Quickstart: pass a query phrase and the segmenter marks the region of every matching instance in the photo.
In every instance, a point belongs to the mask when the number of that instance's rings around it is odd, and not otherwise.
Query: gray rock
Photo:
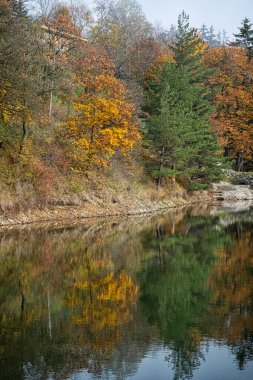
[[[214,187],[214,198],[219,201],[223,201],[225,202],[230,201],[235,202],[245,200],[253,200],[253,190],[249,188],[251,187],[248,185],[232,185],[228,183],[224,182],[219,182],[221,183],[214,184],[213,189]]]

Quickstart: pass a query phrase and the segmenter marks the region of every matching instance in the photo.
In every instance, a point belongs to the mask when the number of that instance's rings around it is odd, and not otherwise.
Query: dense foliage
[[[179,16],[177,25],[168,31],[155,27],[147,20],[136,0],[98,0],[93,13],[86,5],[69,4],[54,2],[49,6],[46,2],[36,1],[32,11],[27,10],[22,0],[0,0],[0,167],[1,185],[16,187],[17,182],[31,185],[42,195],[48,197],[54,191],[58,176],[66,176],[73,170],[85,173],[110,165],[111,161],[127,155],[138,144],[137,160],[149,168],[158,183],[178,180],[188,188],[204,188],[219,177],[223,162],[222,155],[235,159],[235,169],[240,170],[251,170],[253,165],[252,100],[252,25],[248,17],[244,19],[232,47],[228,45],[225,32],[216,34],[213,27],[208,28],[204,25],[198,30],[189,26],[189,17],[183,12]]]
[[[204,65],[202,58],[206,48],[205,44],[198,35],[195,29],[189,27],[188,18],[184,13],[179,18],[175,44],[172,48],[173,54],[173,62],[164,62],[155,80],[161,84],[154,88],[154,82],[152,78],[146,82],[147,103],[152,105],[149,111],[150,115],[147,121],[147,134],[156,152],[158,162],[155,171],[159,184],[163,177],[169,176],[182,178],[187,186],[192,189],[204,187],[210,182],[218,178],[222,162],[214,133],[212,132],[209,118],[213,111],[210,99],[210,89],[206,83],[212,72]]]

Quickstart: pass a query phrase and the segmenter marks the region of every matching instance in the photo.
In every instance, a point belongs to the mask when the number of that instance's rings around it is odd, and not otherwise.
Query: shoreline
[[[198,191],[191,193],[182,191],[175,194],[162,194],[158,193],[154,196],[145,191],[139,194],[113,193],[109,197],[99,193],[94,194],[86,193],[85,201],[76,200],[75,198],[70,196],[66,201],[61,198],[55,198],[46,204],[39,207],[24,208],[17,211],[13,209],[5,210],[0,206],[0,231],[12,227],[18,227],[42,223],[71,224],[85,219],[123,217],[143,215],[147,215],[194,205],[217,206],[231,208],[231,204],[249,203],[253,202],[253,191],[247,186],[235,186],[225,182],[222,182],[214,185],[212,191]]]
[[[178,208],[190,206],[199,203],[212,204],[213,200],[211,194],[198,193],[185,199],[180,197],[179,198],[161,199],[157,201],[148,201],[145,199],[139,199],[131,207],[127,201],[115,204],[99,203],[78,206],[66,205],[47,206],[40,209],[36,208],[25,210],[15,213],[9,213],[3,212],[0,216],[0,231],[10,227],[20,227],[26,225],[32,225],[38,223],[56,223],[61,224],[62,221],[64,224],[86,219],[115,217],[134,216],[156,213],[160,211],[172,210]]]

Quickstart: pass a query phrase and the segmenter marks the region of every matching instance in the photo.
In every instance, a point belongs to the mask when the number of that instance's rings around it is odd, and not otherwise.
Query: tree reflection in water
[[[195,216],[191,209],[172,214],[162,215],[143,220],[103,222],[70,228],[56,228],[2,233],[0,249],[0,342],[1,366],[4,379],[35,378],[67,378],[81,369],[90,373],[90,378],[101,378],[124,379],[137,373],[140,364],[149,351],[163,345],[167,351],[166,359],[169,367],[174,371],[174,379],[192,378],[196,369],[200,367],[208,351],[209,342],[216,341],[228,347],[236,360],[239,368],[243,370],[246,363],[253,359],[253,241],[252,220],[242,215],[236,218],[231,214],[212,216],[205,212],[197,212]]]
[[[169,347],[170,352],[167,358],[174,370],[174,379],[191,378],[194,371],[205,357],[204,352],[209,347],[204,342],[215,339],[222,342],[228,346],[235,355],[239,368],[243,369],[246,362],[253,359],[253,343],[252,339],[253,325],[253,240],[252,223],[237,222],[229,226],[221,226],[220,219],[196,217],[192,219],[185,218],[183,223],[179,224],[174,234],[172,234],[170,225],[157,226],[156,233],[150,234],[145,240],[146,248],[156,252],[153,257],[146,265],[146,270],[141,275],[141,301],[144,313],[148,318],[149,322],[156,325],[164,342]]]

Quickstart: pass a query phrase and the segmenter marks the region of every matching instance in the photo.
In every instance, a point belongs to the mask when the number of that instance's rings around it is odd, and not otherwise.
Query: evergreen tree
[[[170,27],[170,29],[168,31],[168,38],[170,41],[174,41],[176,37],[176,29],[175,25],[172,24]]]
[[[213,25],[209,28],[204,24],[203,23],[201,27],[199,30],[200,35],[203,40],[210,46],[208,47],[214,47],[219,46],[226,42],[222,36],[221,32],[219,31],[216,35],[215,33]]]
[[[226,30],[224,28],[222,31],[222,44],[225,45],[229,43],[229,39],[228,39]]]
[[[214,31],[214,27],[212,26],[211,26],[208,31],[207,36],[206,42],[208,43],[209,47],[215,47],[219,45],[219,42],[217,37]]]
[[[248,57],[250,60],[253,56],[253,29],[252,27],[253,25],[247,17],[242,20],[242,25],[239,29],[239,33],[234,35],[236,38],[236,42],[238,45],[246,48],[248,52]]]
[[[196,47],[199,42],[199,38],[196,29],[190,28],[189,21],[189,16],[183,11],[178,18],[177,30],[176,35],[176,44],[172,47],[176,64],[179,67],[188,65],[192,60],[196,50]]]
[[[222,35],[220,31],[217,33],[217,38],[218,44],[219,46],[223,44]]]
[[[148,138],[155,150],[157,157],[152,168],[159,186],[163,177],[177,177],[183,179],[188,188],[199,188],[204,187],[219,176],[220,166],[222,159],[219,155],[217,141],[210,129],[209,117],[213,111],[211,104],[211,93],[207,84],[207,80],[213,72],[203,63],[203,56],[207,47],[194,28],[190,28],[188,16],[183,12],[178,19],[177,39],[173,47],[174,57],[174,63],[164,63],[156,80],[151,80],[147,92],[147,98],[148,111],[151,115],[148,121]]]
[[[184,11],[178,16],[178,21],[176,37],[176,43],[172,47],[174,58],[177,68],[184,67],[191,77],[191,83],[201,83],[212,73],[203,63],[202,57],[207,50],[207,46],[205,42],[200,37],[197,29],[190,27],[189,22],[189,17]]]
[[[153,164],[152,170],[159,186],[163,178],[167,177],[180,178],[188,183],[187,187],[192,189],[197,188],[205,188],[213,180],[218,177],[219,171],[219,163],[221,159],[218,153],[218,147],[215,139],[209,128],[208,116],[212,111],[208,102],[203,96],[202,89],[194,86],[190,83],[190,75],[184,67],[177,68],[174,64],[166,63],[161,73],[161,82],[162,84],[159,114],[155,114],[149,118],[147,123],[148,129],[147,135],[149,140],[154,148],[158,159]]]
[[[207,41],[208,37],[208,30],[207,26],[203,23],[200,29],[199,30],[200,35],[203,40],[206,41]]]
[[[23,0],[11,0],[10,5],[11,3],[12,13],[14,17],[22,18],[26,18],[28,17],[27,10],[26,8]]]

